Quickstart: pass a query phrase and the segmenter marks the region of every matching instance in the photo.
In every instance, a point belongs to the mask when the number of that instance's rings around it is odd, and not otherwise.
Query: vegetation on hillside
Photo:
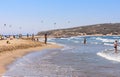
[[[52,30],[48,31],[38,32],[37,36],[38,35],[44,35],[46,32],[49,36],[58,37],[69,37],[73,36],[88,35],[119,35],[120,33],[120,23],[107,23],[105,24],[99,24],[93,25],[83,26],[71,28],[63,29]]]

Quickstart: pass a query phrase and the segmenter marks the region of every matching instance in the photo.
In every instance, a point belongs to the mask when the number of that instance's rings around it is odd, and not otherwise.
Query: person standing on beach
[[[86,44],[86,37],[84,37],[84,44]]]
[[[27,38],[29,38],[29,34],[27,34]]]
[[[45,44],[47,44],[47,34],[45,34]]]
[[[32,41],[35,41],[35,38],[33,33],[32,36]]]
[[[116,39],[114,43],[115,53],[117,53],[117,49],[118,43]]]

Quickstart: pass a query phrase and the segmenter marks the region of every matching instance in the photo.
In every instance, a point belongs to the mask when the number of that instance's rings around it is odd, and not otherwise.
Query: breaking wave
[[[103,44],[109,46],[114,46],[114,44],[106,43]]]
[[[112,39],[107,39],[99,37],[95,39],[98,40],[99,40],[103,42],[114,42],[116,40]]]
[[[118,53],[115,53],[113,49],[109,50],[107,50],[100,52],[97,53],[97,55],[98,55],[105,58],[109,60],[111,60],[115,61],[120,62],[120,51],[119,49]]]

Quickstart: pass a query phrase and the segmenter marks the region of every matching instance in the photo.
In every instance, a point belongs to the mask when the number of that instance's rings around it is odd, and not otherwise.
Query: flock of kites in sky
[[[8,25],[9,28],[13,27],[11,26],[13,25]],[[7,24],[4,24],[4,27],[7,27]],[[22,29],[22,27],[19,27],[19,29]]]
[[[4,24],[4,27],[8,27],[7,26],[10,28],[13,26],[11,25]],[[43,19],[42,21],[41,19],[41,23],[44,23]],[[53,23],[55,25],[58,23],[55,23],[57,22]],[[22,29],[22,27],[19,27],[19,29]],[[70,21],[66,22],[69,23],[70,23]]]

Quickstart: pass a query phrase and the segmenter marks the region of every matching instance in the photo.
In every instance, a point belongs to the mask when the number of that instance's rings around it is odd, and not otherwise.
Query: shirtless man
[[[45,34],[45,44],[47,44],[47,34]]]
[[[116,39],[114,43],[115,53],[117,53],[117,49],[118,43]]]

